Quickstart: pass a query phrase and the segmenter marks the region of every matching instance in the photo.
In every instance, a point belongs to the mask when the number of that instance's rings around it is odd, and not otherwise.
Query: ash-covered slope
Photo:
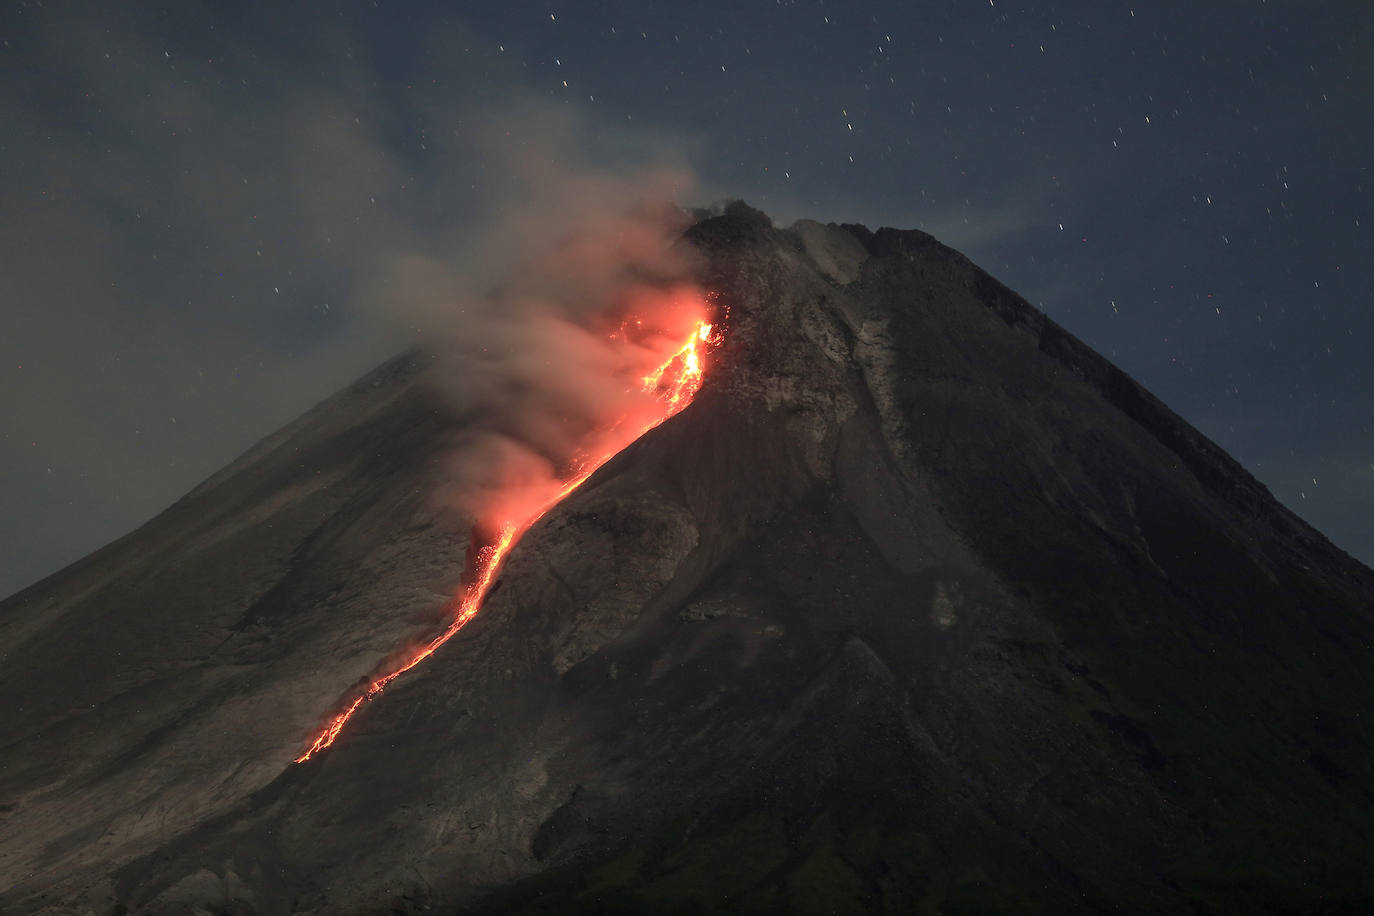
[[[419,631],[432,627],[455,588],[468,533],[431,498],[444,479],[441,462],[452,419],[422,381],[422,359],[410,354],[392,360],[258,445],[139,530],[0,604],[0,832],[0,912],[26,912],[75,895],[76,909],[103,912],[115,904],[110,883],[114,869],[227,808],[277,777],[342,689]]]
[[[800,223],[785,232],[741,205],[688,231],[730,320],[697,401],[620,455],[526,535],[476,621],[361,712],[329,752],[298,767],[288,762],[325,707],[407,633],[424,628],[425,595],[451,587],[461,538],[423,505],[445,424],[420,389],[398,381],[282,436],[134,536],[3,606],[6,712],[0,908],[24,911],[57,901],[160,912],[343,912],[464,908],[527,912],[1315,911],[1371,907],[1374,746],[1367,709],[1374,694],[1374,576],[1282,507],[1232,460],[1120,372],[957,254],[922,233]],[[231,585],[241,567],[268,591]]]

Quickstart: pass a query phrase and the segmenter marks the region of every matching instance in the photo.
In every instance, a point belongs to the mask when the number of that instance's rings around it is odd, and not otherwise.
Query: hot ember
[[[541,517],[570,494],[611,458],[641,435],[688,406],[700,387],[703,379],[705,351],[720,341],[709,322],[698,319],[690,334],[676,350],[640,380],[649,408],[618,420],[598,434],[592,449],[575,462],[564,478],[561,489],[532,509],[490,522],[483,530],[494,530],[498,534],[477,553],[474,577],[464,585],[448,627],[404,660],[372,679],[340,712],[333,716],[295,762],[302,763],[333,744],[350,718],[365,703],[382,692],[390,682],[425,660],[477,615],[501,565],[521,536]],[[521,505],[518,494],[509,505]]]

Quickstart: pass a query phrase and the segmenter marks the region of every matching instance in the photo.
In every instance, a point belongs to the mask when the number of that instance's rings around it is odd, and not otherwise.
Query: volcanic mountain
[[[356,713],[331,748],[293,764],[322,722],[392,651],[436,632],[461,576],[468,528],[432,503],[456,417],[427,383],[425,357],[401,355],[254,448],[144,527],[0,605],[0,911],[18,913],[687,912],[1374,912],[1374,575],[1282,506],[1233,460],[1127,376],[960,255],[920,232],[800,222],[785,230],[740,203],[686,230],[724,323],[701,390],[689,406],[630,445],[536,523],[507,557],[477,617]]]

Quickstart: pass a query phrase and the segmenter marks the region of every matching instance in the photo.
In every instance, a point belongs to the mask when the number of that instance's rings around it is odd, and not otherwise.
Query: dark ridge
[[[876,233],[859,224],[839,224],[876,257],[931,256],[956,263],[968,273],[971,292],[1009,326],[1037,338],[1041,349],[1094,388],[1109,402],[1173,450],[1203,485],[1254,515],[1265,516],[1284,529],[1307,536],[1332,552],[1340,549],[1278,503],[1267,488],[1230,455],[1168,407],[1134,379],[959,252],[942,244],[924,231],[880,228]]]
[[[767,238],[774,231],[771,220],[766,214],[751,207],[742,201],[730,202],[719,215],[709,215],[690,226],[684,234],[685,239],[704,251],[718,251],[734,246],[757,242]]]

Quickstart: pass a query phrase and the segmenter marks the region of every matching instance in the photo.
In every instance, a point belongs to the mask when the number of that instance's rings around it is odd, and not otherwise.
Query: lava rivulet
[[[523,534],[549,510],[573,492],[597,470],[631,442],[687,406],[700,388],[704,373],[703,352],[721,340],[709,322],[699,319],[688,338],[667,359],[641,378],[643,392],[652,395],[656,408],[645,421],[641,415],[628,424],[623,418],[602,431],[597,448],[575,462],[556,493],[522,518],[498,520],[494,526],[498,534],[477,553],[474,578],[464,586],[452,618],[444,630],[397,664],[373,678],[342,710],[333,716],[295,762],[302,763],[333,744],[348,721],[364,703],[381,693],[389,683],[427,658],[478,614],[502,562]]]
[[[493,580],[497,567],[516,539],[519,533],[513,525],[506,524],[501,529],[495,543],[484,546],[477,557],[477,579],[467,585],[453,617],[445,629],[398,666],[373,679],[364,691],[354,698],[350,704],[333,718],[304,753],[295,759],[296,763],[303,762],[333,743],[348,720],[365,702],[380,693],[394,679],[423,661],[475,616]]]
[[[642,379],[645,390],[661,392],[661,397],[674,412],[689,403],[699,388],[702,378],[702,370],[700,349],[711,342],[713,325],[700,321],[694,334],[671,356]]]

